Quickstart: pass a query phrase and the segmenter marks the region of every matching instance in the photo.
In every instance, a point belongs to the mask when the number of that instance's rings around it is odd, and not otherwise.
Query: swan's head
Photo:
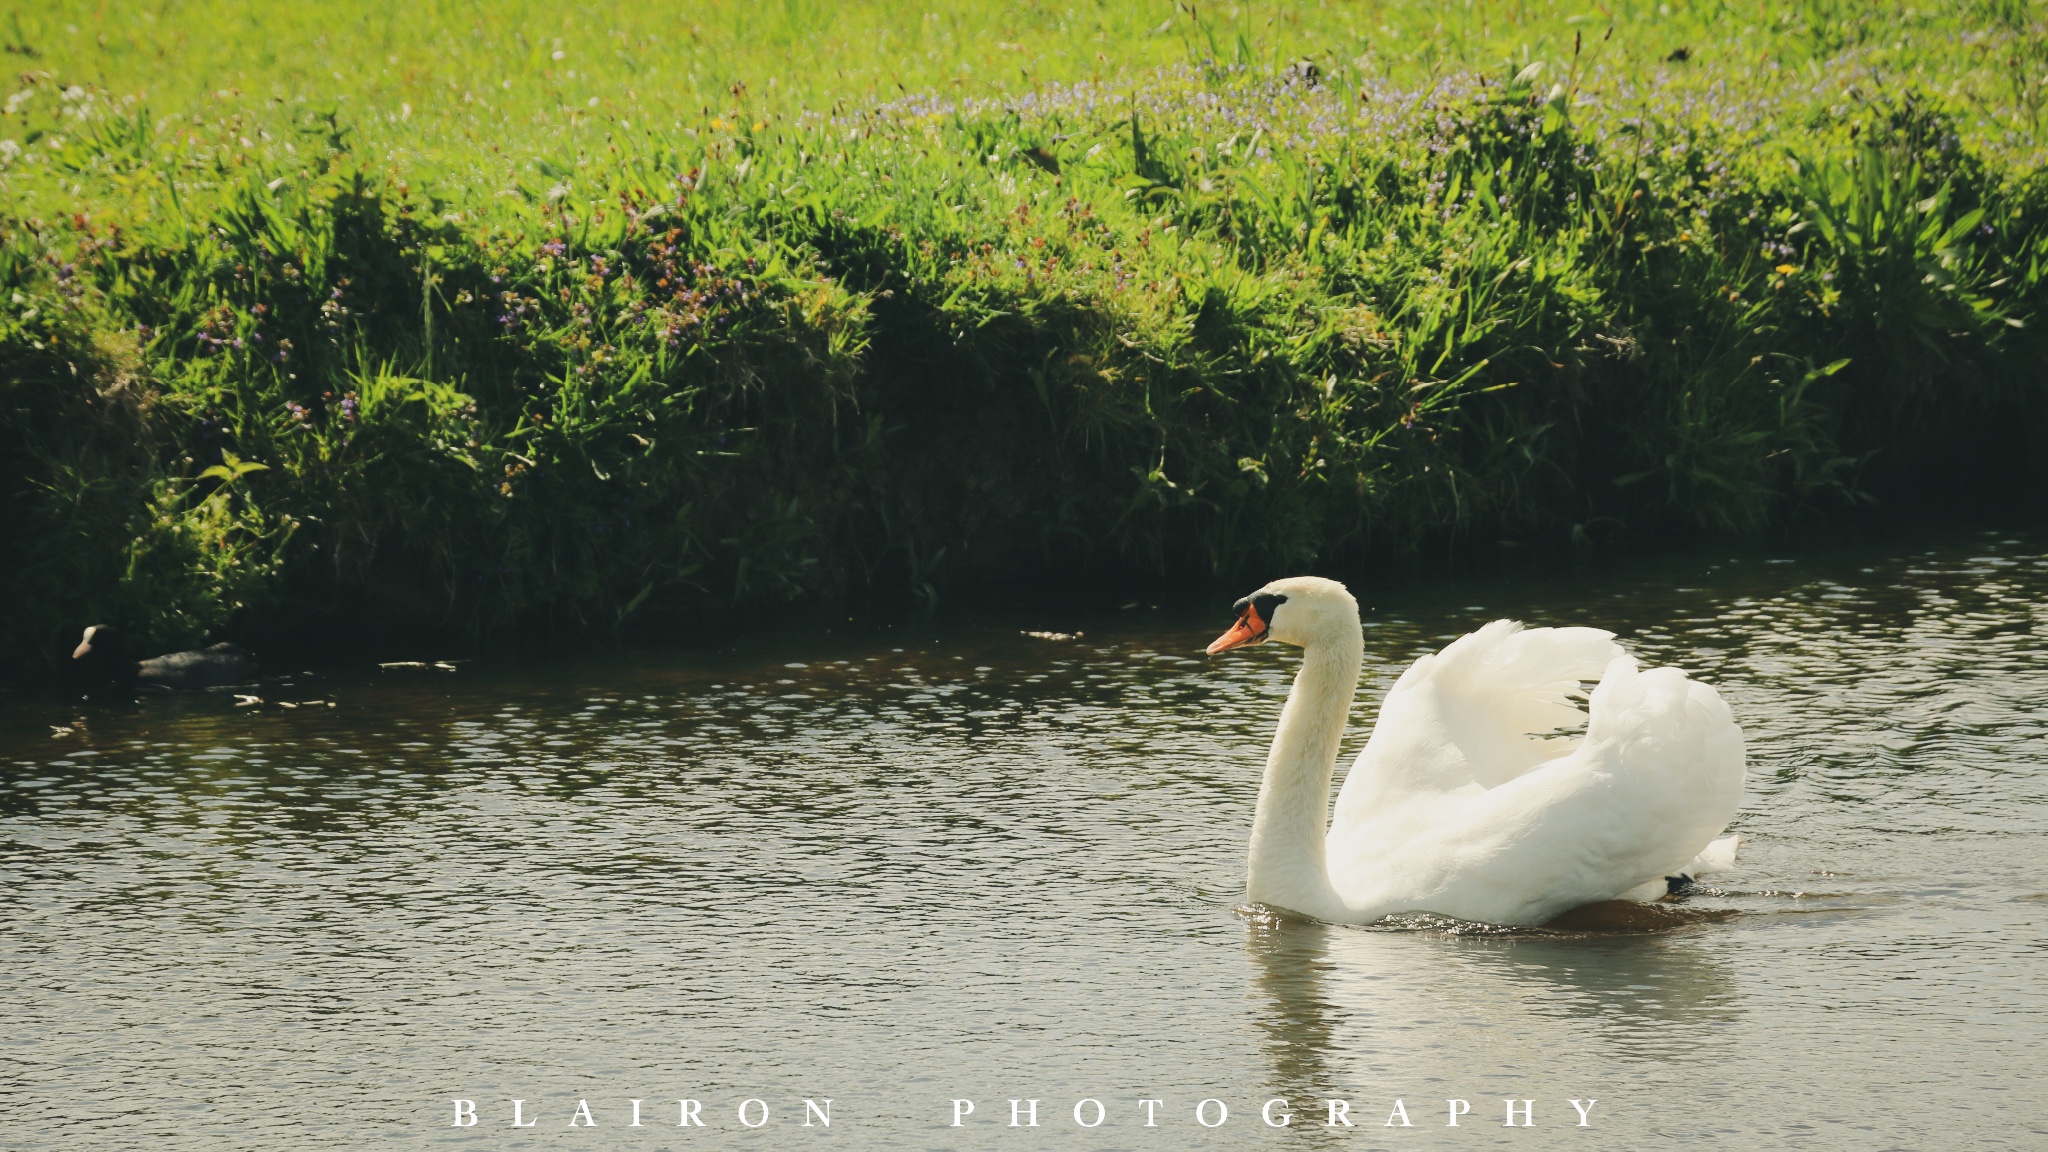
[[[1296,577],[1275,581],[1235,603],[1238,619],[1232,628],[1205,649],[1212,655],[1237,647],[1263,643],[1270,639],[1304,648],[1325,637],[1333,637],[1358,631],[1358,608],[1355,600],[1342,583],[1318,577]]]

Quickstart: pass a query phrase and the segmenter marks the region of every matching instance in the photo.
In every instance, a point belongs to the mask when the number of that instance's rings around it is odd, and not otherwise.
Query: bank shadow
[[[1396,1083],[1419,1076],[1489,1068],[1559,1068],[1576,1062],[1678,1064],[1711,1060],[1744,1012],[1738,979],[1711,951],[1711,931],[1601,936],[1461,935],[1437,931],[1395,931],[1260,919],[1248,925],[1252,1011],[1270,1062],[1274,1093],[1312,1095],[1370,1083]]]

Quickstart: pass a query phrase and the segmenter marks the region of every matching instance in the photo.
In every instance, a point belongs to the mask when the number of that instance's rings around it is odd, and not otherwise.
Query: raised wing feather
[[[1539,923],[1580,904],[1624,896],[1643,882],[1682,872],[1723,828],[1739,806],[1744,780],[1742,735],[1715,690],[1668,668],[1643,672],[1624,654],[1613,659],[1593,696],[1587,735],[1569,755],[1544,762],[1490,789],[1477,783],[1435,793],[1385,791],[1356,810],[1352,824],[1330,831],[1331,878],[1350,903],[1389,911],[1425,909],[1493,923]]]
[[[1571,750],[1578,734],[1552,735],[1581,725],[1587,717],[1567,699],[1585,681],[1596,680],[1622,651],[1609,632],[1588,628],[1524,628],[1516,622],[1501,619],[1415,662],[1389,692],[1367,745],[1344,783],[1335,818],[1339,826],[1394,796],[1449,791],[1475,784],[1491,789]]]

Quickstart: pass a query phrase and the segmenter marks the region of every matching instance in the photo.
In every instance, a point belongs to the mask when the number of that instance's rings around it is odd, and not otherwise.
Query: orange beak
[[[1260,616],[1256,607],[1248,606],[1244,614],[1240,616],[1231,629],[1207,646],[1206,653],[1211,656],[1236,647],[1263,643],[1267,637],[1268,625]]]

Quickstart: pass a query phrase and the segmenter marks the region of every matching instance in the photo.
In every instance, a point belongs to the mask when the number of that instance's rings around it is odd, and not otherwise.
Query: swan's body
[[[1498,924],[1539,924],[1582,904],[1664,894],[1666,878],[1729,866],[1736,840],[1715,841],[1740,804],[1745,776],[1742,733],[1716,692],[1671,668],[1641,671],[1607,632],[1587,628],[1538,628],[1499,620],[1414,663],[1389,692],[1367,745],[1345,780],[1332,819],[1328,799],[1338,746],[1360,673],[1363,645],[1356,604],[1340,584],[1313,577],[1276,582],[1249,599],[1239,626],[1212,646],[1212,652],[1271,637],[1304,647],[1304,658],[1269,753],[1251,836],[1247,888],[1251,900],[1331,922],[1368,923],[1399,912],[1423,912]],[[1596,679],[1587,717],[1565,698]],[[1585,734],[1563,733],[1585,720]]]

